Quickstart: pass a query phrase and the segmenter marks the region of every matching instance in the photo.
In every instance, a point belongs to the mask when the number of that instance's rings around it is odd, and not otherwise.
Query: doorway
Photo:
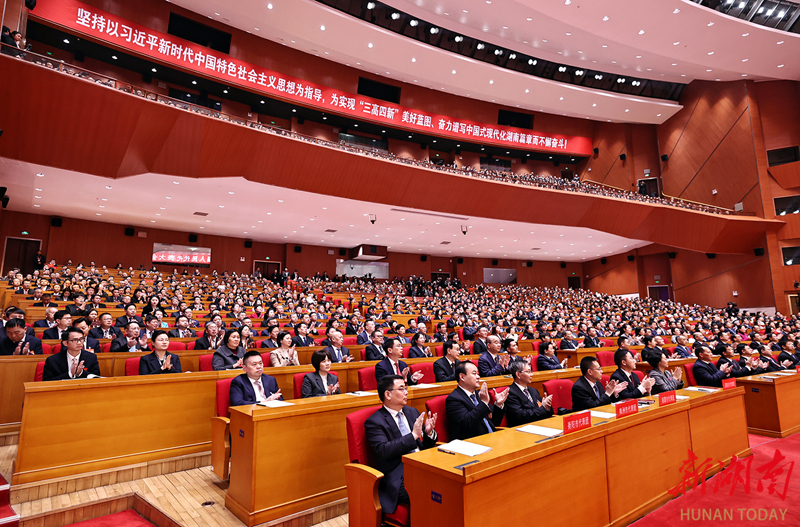
[[[260,271],[262,277],[269,278],[276,272],[280,273],[281,269],[281,262],[272,261],[254,260],[253,263],[253,274],[255,274],[257,270]]]
[[[638,180],[638,193],[645,196],[654,197],[660,197],[660,192],[658,182],[658,178],[650,178],[642,179]]]
[[[670,287],[666,285],[662,286],[648,286],[648,297],[655,300],[668,301],[671,299],[670,291]]]
[[[790,309],[790,315],[795,315],[800,314],[800,297],[796,294],[791,294],[787,296]]]
[[[575,277],[569,277],[567,278],[568,282],[568,288],[571,289],[576,290],[581,288],[581,277],[577,276],[573,276]]]
[[[435,281],[439,279],[447,279],[451,276],[449,272],[431,272],[431,281]]]
[[[25,276],[32,273],[34,269],[34,257],[41,247],[41,240],[36,240],[6,237],[2,271],[3,276],[7,275],[8,271],[15,268],[19,268],[21,273]]]

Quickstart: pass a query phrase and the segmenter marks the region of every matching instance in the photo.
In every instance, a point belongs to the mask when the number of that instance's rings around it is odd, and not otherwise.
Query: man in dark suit
[[[312,337],[308,336],[308,324],[304,321],[300,321],[295,327],[295,331],[296,335],[292,338],[292,342],[293,346],[298,347],[310,347],[315,345],[315,341]]]
[[[171,338],[192,338],[196,337],[196,332],[189,328],[189,319],[185,315],[181,315],[176,319],[175,328],[168,332],[168,336]]]
[[[101,352],[101,346],[98,340],[88,336],[90,326],[87,318],[81,317],[73,322],[73,326],[81,331],[84,335],[85,339],[83,349],[96,354]]]
[[[51,301],[51,293],[43,293],[40,301],[34,303],[32,307],[51,307],[58,308],[58,305]]]
[[[368,344],[371,340],[371,336],[376,328],[374,320],[367,320],[364,324],[364,328],[362,332],[358,333],[357,338],[357,345],[364,345]]]
[[[56,322],[54,316],[57,311],[57,307],[49,307],[45,309],[45,318],[34,322],[34,328],[50,328],[55,326]]]
[[[574,339],[574,334],[570,331],[566,331],[564,337],[561,341],[559,345],[559,349],[564,351],[571,350],[573,351],[584,347],[584,343],[580,343]]]
[[[486,377],[503,375],[507,373],[507,367],[510,361],[510,356],[507,354],[499,355],[501,348],[501,342],[499,337],[495,335],[489,335],[486,340],[486,349],[488,350],[479,357],[479,372],[481,377]],[[474,346],[477,347],[479,340],[476,340]]]
[[[620,349],[615,352],[614,359],[618,369],[611,375],[611,380],[616,380],[619,384],[623,383],[627,383],[627,387],[619,393],[619,399],[626,399],[637,398],[650,394],[652,387],[655,383],[655,380],[647,377],[640,383],[638,375],[634,371],[636,366],[636,362],[632,354],[629,350],[624,350]]]
[[[481,355],[487,352],[487,340],[489,332],[487,327],[481,324],[475,334],[475,339],[473,345],[473,354]],[[465,332],[465,339],[466,337],[466,330]]]
[[[619,393],[627,387],[627,382],[619,383],[615,380],[610,380],[604,389],[600,384],[603,373],[598,361],[595,357],[587,356],[582,359],[580,365],[582,376],[574,383],[571,392],[574,411],[579,411],[609,404],[619,400]]]
[[[350,354],[348,349],[342,346],[344,335],[338,330],[331,330],[328,335],[331,344],[325,348],[331,355],[331,359],[333,363],[344,362],[349,362],[353,360],[353,356]]]
[[[777,359],[778,363],[783,363],[787,361],[791,363],[789,367],[792,368],[796,367],[800,361],[800,353],[796,349],[795,342],[790,340],[781,347],[783,348],[779,355]]]
[[[100,340],[101,339],[114,339],[122,336],[120,329],[114,326],[114,318],[108,313],[102,313],[99,318],[99,326],[95,328],[90,329],[89,334],[92,338]]]
[[[408,386],[417,384],[424,374],[420,371],[410,375],[410,369],[405,362],[401,360],[403,351],[403,347],[397,338],[390,338],[383,344],[386,351],[386,357],[375,365],[375,372],[376,380],[379,381],[383,377],[387,375],[398,375],[402,377]]]
[[[724,364],[719,370],[711,361],[713,358],[713,354],[710,348],[706,346],[700,346],[694,349],[698,359],[694,364],[692,370],[697,386],[722,387],[722,380],[728,377],[732,368],[731,364]]]
[[[209,350],[216,351],[222,343],[222,337],[219,333],[219,329],[216,323],[208,320],[205,325],[204,335],[195,341],[195,350]]]
[[[435,361],[433,367],[436,382],[443,382],[456,381],[457,379],[455,372],[456,367],[460,362],[458,358],[461,351],[457,342],[450,340],[446,340],[443,345],[443,350],[444,356]]]
[[[553,396],[549,395],[542,399],[537,389],[530,387],[532,376],[532,370],[530,364],[524,361],[516,361],[510,365],[509,369],[514,381],[509,387],[505,407],[505,414],[509,426],[516,426],[547,418],[553,415],[552,402]]]
[[[71,327],[72,319],[71,315],[65,310],[60,310],[55,313],[54,318],[56,325],[48,329],[43,332],[43,340],[60,340],[63,333],[67,328]]]
[[[70,327],[62,334],[61,351],[57,354],[51,355],[46,359],[43,372],[43,381],[47,381],[80,378],[86,378],[91,375],[99,377],[101,374],[97,358],[94,354],[83,349],[85,339],[82,332],[76,328]]]
[[[787,360],[783,362],[778,362],[773,356],[773,352],[770,346],[762,346],[759,351],[761,355],[761,360],[767,363],[766,372],[770,372],[779,371],[786,369],[791,366],[791,362]]]
[[[692,351],[687,345],[687,340],[685,335],[680,335],[676,338],[677,344],[673,355],[676,358],[690,358],[692,355]]]
[[[5,323],[5,335],[0,340],[0,356],[7,355],[24,355],[43,354],[42,343],[40,339],[27,335],[26,327],[24,319],[16,318],[12,318]]]
[[[231,383],[230,390],[230,406],[238,406],[276,400],[283,400],[280,389],[275,378],[263,373],[263,359],[258,351],[253,350],[246,352],[243,358],[243,365],[244,373],[234,378]]]
[[[587,335],[584,339],[584,348],[598,348],[603,347],[599,337],[597,336],[597,332],[595,328],[592,327],[588,329]]]
[[[508,395],[508,390],[496,394],[494,406],[491,404],[487,386],[485,382],[481,383],[478,368],[470,361],[459,362],[456,371],[458,385],[452,393],[447,396],[445,403],[449,435],[451,440],[457,439],[464,440],[495,431],[502,421],[504,414],[504,404]]]
[[[125,315],[118,317],[115,324],[118,327],[124,327],[128,322],[135,321],[141,326],[144,324],[142,318],[136,315],[136,308],[135,304],[130,303],[125,306]]]
[[[436,414],[426,416],[407,404],[408,391],[401,376],[389,375],[379,381],[377,391],[383,406],[367,419],[364,424],[366,437],[374,456],[376,468],[384,474],[379,484],[379,499],[384,512],[388,514],[395,512],[398,503],[409,503],[409,497],[404,485],[403,462],[401,456],[436,446],[437,435],[434,427],[437,419]]]
[[[77,293],[73,299],[73,303],[66,306],[65,309],[72,317],[76,318],[85,316],[89,313],[85,308],[85,295],[82,293]]]
[[[384,337],[383,332],[379,329],[377,329],[372,332],[371,338],[373,342],[365,348],[364,360],[382,360],[387,356],[383,347]]]
[[[396,328],[397,339],[399,340],[401,344],[409,344],[411,339],[406,336],[406,329],[404,325],[398,324]]]
[[[115,353],[120,352],[143,351],[150,351],[145,336],[140,334],[141,329],[138,323],[134,321],[125,325],[124,332],[124,336],[112,340],[110,348],[110,352]]]
[[[447,332],[445,323],[439,322],[436,326],[436,331],[433,336],[432,341],[437,342],[445,342],[447,339]]]

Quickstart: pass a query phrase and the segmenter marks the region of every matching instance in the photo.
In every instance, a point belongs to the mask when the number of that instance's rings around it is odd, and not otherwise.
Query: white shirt
[[[80,354],[74,357],[67,351],[67,356],[68,374],[70,378],[76,378],[73,374],[75,364],[78,364],[80,361]]]
[[[387,357],[390,362],[392,369],[393,374],[398,374],[399,370],[399,362],[396,362],[392,360],[393,359]],[[399,375],[402,375],[402,372],[400,372]]]
[[[489,405],[483,402],[474,392],[469,392],[471,391],[467,390],[459,385],[458,387],[465,392],[470,399],[471,400],[473,395],[475,395],[479,403],[485,404],[488,408]]]
[[[251,383],[253,387],[254,392],[256,395],[256,403],[262,402],[266,401],[266,395],[264,386],[261,382],[261,378],[255,379],[248,377],[248,379]],[[261,386],[262,390],[260,392],[256,385],[257,383]],[[262,397],[262,393],[264,394]]]
[[[402,419],[405,423],[409,431],[413,431],[413,427],[409,423],[404,413],[389,408],[384,405],[384,407],[391,415],[396,424],[397,422],[399,413],[399,419]],[[436,434],[435,429],[432,435],[428,435],[431,439],[436,440]],[[410,452],[418,452],[419,448],[418,447]],[[423,431],[424,434],[424,428]]]
[[[626,376],[628,380],[627,382],[631,385],[631,373],[629,373],[624,370],[622,370],[623,372]],[[644,394],[646,391],[643,385],[640,383],[637,388],[640,392],[640,393]]]

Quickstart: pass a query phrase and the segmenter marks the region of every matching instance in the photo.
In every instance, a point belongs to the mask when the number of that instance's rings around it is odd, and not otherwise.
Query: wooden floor
[[[27,502],[12,506],[22,518],[114,496],[135,492],[178,522],[187,527],[224,526],[244,526],[224,505],[227,484],[212,473],[209,466],[196,469],[126,482]],[[12,463],[17,449],[16,445],[0,447],[0,472],[6,480],[11,481]],[[313,527],[348,527],[347,514],[318,524]],[[212,506],[203,507],[202,502],[214,501]]]

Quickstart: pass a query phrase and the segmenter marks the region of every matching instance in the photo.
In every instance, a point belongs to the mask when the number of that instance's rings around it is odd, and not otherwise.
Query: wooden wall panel
[[[630,173],[631,187],[635,187],[638,180],[647,177],[644,172],[647,168],[651,171],[649,177],[660,177],[661,163],[659,158],[660,154],[658,149],[657,128],[655,125],[636,124],[630,124],[626,127],[630,130],[631,140],[628,144],[629,158],[631,161]]]
[[[705,91],[707,83],[695,81],[687,85],[684,89],[681,95],[680,102],[682,108],[668,120],[661,125],[657,126],[657,135],[659,146],[659,150],[661,154],[667,154],[671,156],[683,132],[699,103]]]
[[[632,251],[628,253],[608,256],[606,265],[601,263],[600,259],[583,262],[584,287],[590,290],[606,294],[631,294],[639,292],[639,278],[637,272],[637,263],[628,261],[627,256],[635,253]]]
[[[625,125],[620,123],[606,123],[596,122],[595,124],[593,148],[599,148],[599,153],[590,157],[588,162],[582,166],[581,178],[621,188],[629,188],[629,181],[627,169],[624,162],[619,159],[620,154],[627,153],[625,138]]]
[[[294,243],[286,243],[286,262],[283,266],[288,268],[290,273],[297,270],[301,276],[312,276],[318,271],[321,273],[327,272],[330,277],[336,276],[336,260],[338,257],[338,250],[328,247]],[[294,249],[298,244],[302,249],[300,253],[296,253]],[[329,251],[333,251],[333,254],[328,254]]]
[[[755,83],[754,87],[760,110],[766,149],[770,150],[792,146],[800,144],[800,84],[796,81],[772,81]]]
[[[292,121],[292,130],[296,132],[304,135],[335,142],[339,142],[338,133],[333,133],[333,127],[306,120],[302,125],[298,123],[297,119],[293,118]]]
[[[665,251],[661,253],[637,256],[636,260],[639,277],[639,293],[641,298],[648,297],[648,291],[647,286],[660,286],[672,284],[672,276],[669,257]],[[655,276],[661,276],[660,280],[656,280]]]

